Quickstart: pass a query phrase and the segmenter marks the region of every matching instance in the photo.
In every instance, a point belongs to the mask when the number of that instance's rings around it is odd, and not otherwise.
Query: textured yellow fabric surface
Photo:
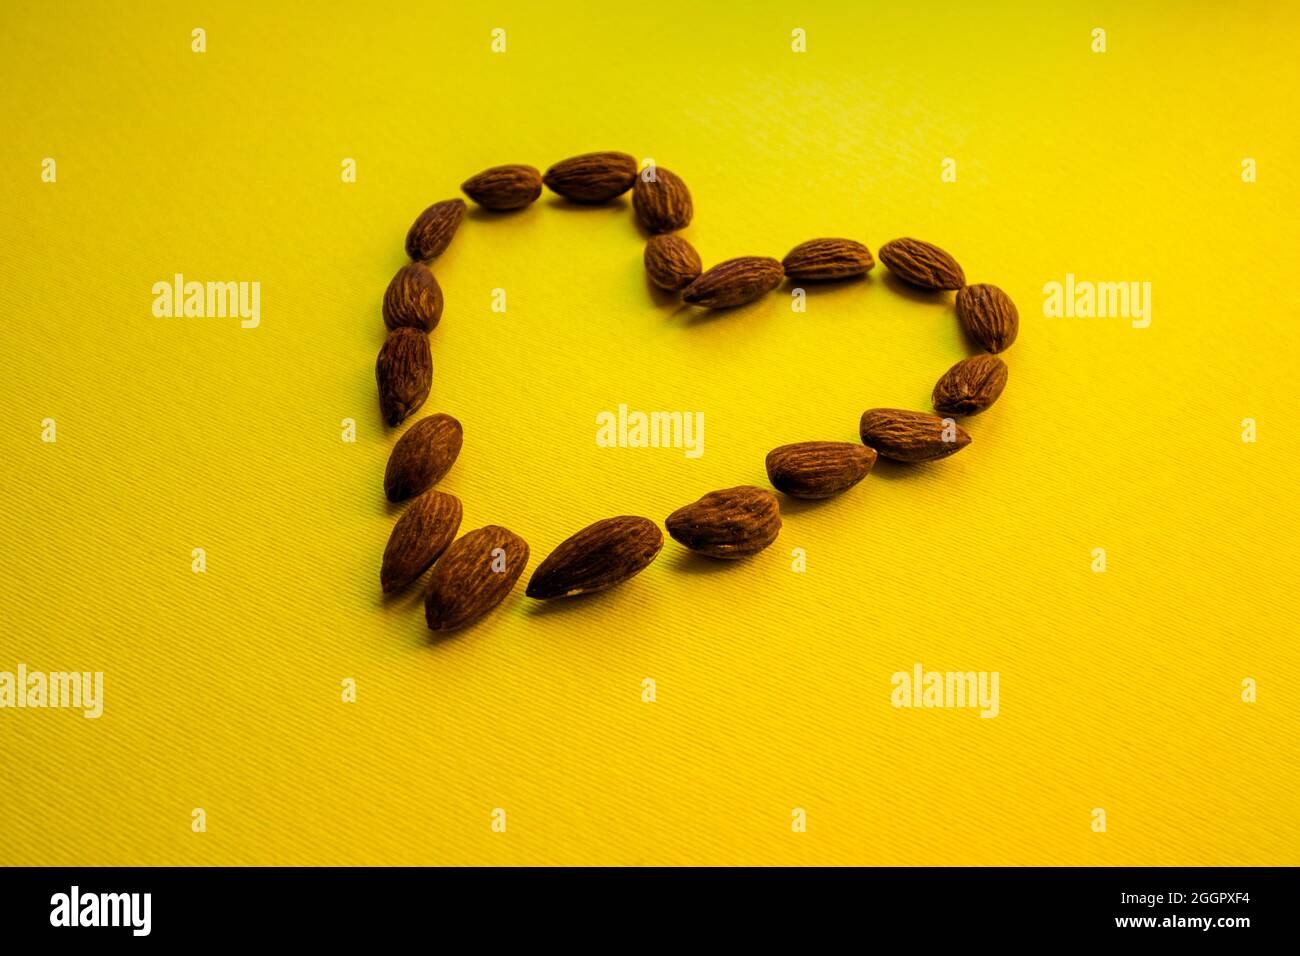
[[[0,14],[0,303],[5,317],[0,669],[103,671],[105,713],[0,709],[0,864],[1273,864],[1298,862],[1295,422],[1298,13],[1288,4],[893,5],[502,4],[6,3]],[[417,594],[381,601],[378,564],[394,516],[380,482],[395,435],[379,421],[373,377],[382,296],[415,213],[490,164],[551,162],[590,149],[622,149],[682,174],[696,198],[688,236],[709,263],[740,254],[777,255],[815,235],[929,238],[1018,301],[1023,321],[1004,398],[969,424],[974,444],[947,461],[915,469],[882,466],[847,496],[819,505],[784,503],[785,526],[775,546],[745,564],[711,564],[669,541],[657,562],[623,589],[547,607],[515,594],[493,617],[461,636],[431,644]],[[464,530],[500,522],[530,541],[534,565],[570,532],[611,513],[662,517],[711,488],[765,482],[763,455],[790,440],[855,439],[858,415],[872,405],[925,408],[937,376],[966,353],[947,298],[901,292],[878,266],[867,282],[811,291],[801,314],[785,288],[742,310],[698,319],[647,288],[631,203],[573,209],[549,195],[516,216],[470,215],[435,270],[447,296],[429,405],[464,422],[465,449],[442,487],[464,499]],[[154,317],[151,287],[174,276],[261,283],[261,322]],[[596,447],[595,415],[619,407],[705,413],[705,451]],[[891,707],[892,673],[930,669],[1000,673],[1000,713]],[[1152,320],[1046,318],[1043,286],[1078,280],[1151,282]]]

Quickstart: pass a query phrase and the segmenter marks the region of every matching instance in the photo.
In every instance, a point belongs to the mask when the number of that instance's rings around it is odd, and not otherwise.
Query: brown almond
[[[430,392],[432,377],[432,360],[428,339],[422,331],[407,327],[400,327],[390,332],[379,354],[376,365],[376,374],[382,415],[388,426],[395,426],[421,407]]]
[[[780,446],[766,456],[766,467],[769,478],[774,487],[792,497],[808,499],[826,499],[851,488],[869,473],[877,458],[875,450],[860,444],[848,442],[811,441]]]
[[[771,492],[752,486],[741,486],[711,492],[693,503],[676,510],[666,520],[666,527],[673,538],[691,550],[711,557],[730,559],[742,558],[760,552],[775,540],[781,527],[779,504]]]
[[[496,211],[507,211],[526,207],[540,196],[542,189],[542,178],[538,170],[528,165],[517,164],[497,166],[486,170],[465,181],[461,188],[470,198],[483,208]]]
[[[526,567],[529,557],[529,547],[525,540],[503,527],[491,525],[467,533],[452,544],[433,567],[426,599],[426,620],[429,628],[437,632],[453,630],[474,623],[499,605],[509,594]]]
[[[902,462],[919,462],[939,459],[955,453],[970,443],[970,436],[951,420],[924,413],[898,409],[876,408],[865,412],[861,418],[860,430],[863,443],[874,449],[883,457]]]
[[[622,152],[609,151],[583,154],[555,163],[545,173],[543,181],[548,188],[571,201],[582,203],[602,203],[621,195],[633,187],[637,174],[637,161],[630,155]]]
[[[444,306],[443,293],[430,268],[422,262],[412,261],[401,268],[390,282],[383,300],[383,319],[389,331],[399,327],[410,327],[426,332],[432,331],[440,320]]]
[[[408,231],[405,246],[407,254],[412,260],[427,262],[438,256],[446,249],[464,218],[467,204],[461,199],[457,198],[433,204],[422,212]]]
[[[960,323],[967,336],[987,351],[993,353],[1002,352],[1013,344],[1017,337],[1019,320],[1017,308],[1009,296],[998,287],[988,284],[976,284],[961,289],[956,296],[956,312]]]
[[[642,172],[636,179],[633,189],[633,206],[639,220],[645,229],[652,233],[664,233],[684,229],[690,222],[693,215],[693,205],[690,193],[685,183],[677,175],[662,167],[652,167]]]
[[[646,244],[644,255],[645,268],[652,282],[661,289],[677,292],[689,285],[702,273],[702,262],[699,254],[689,242],[674,234],[654,235]]]
[[[879,256],[892,273],[911,285],[928,290],[959,290],[965,285],[964,273],[960,266],[950,254],[936,246],[922,241],[908,238],[900,238],[887,243],[879,249]]]
[[[1000,358],[989,354],[980,354],[956,363],[938,382],[933,391],[933,403],[935,410],[944,415],[973,415],[991,406],[1001,394],[1007,382],[1008,368]]]
[[[381,569],[381,585],[384,593],[391,593],[406,587],[432,565],[453,540],[462,518],[462,505],[455,496],[430,489],[413,501],[405,510],[394,526],[384,553]]]
[[[785,273],[789,278],[806,281],[820,281],[841,279],[866,274],[875,264],[871,253],[865,245],[850,239],[834,238],[823,238],[807,241],[797,246],[789,252],[782,262]]]
[[[770,257],[741,257],[722,262],[705,272],[686,287],[682,294],[683,302],[715,309],[735,307],[754,300],[775,288],[784,279],[784,272],[780,262]]]
[[[462,447],[463,433],[461,424],[450,415],[439,413],[423,418],[403,434],[394,447],[387,464],[384,480],[385,493],[389,501],[398,502],[418,495],[441,480],[451,468]]]
[[[633,516],[619,516],[599,521],[574,534],[559,545],[535,570],[526,589],[527,596],[538,599],[565,597],[602,590],[617,585],[639,573],[653,561],[662,547],[663,537],[658,525],[646,518]]]

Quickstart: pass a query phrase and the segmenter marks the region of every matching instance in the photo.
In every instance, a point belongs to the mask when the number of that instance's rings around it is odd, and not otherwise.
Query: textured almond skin
[[[430,489],[412,502],[403,513],[394,526],[384,553],[381,569],[381,584],[384,594],[392,593],[406,587],[432,565],[453,540],[462,518],[462,507],[459,499],[451,495]]]
[[[944,415],[973,415],[990,407],[999,397],[1006,385],[1008,372],[1005,363],[994,355],[982,354],[958,362],[939,380],[934,389],[932,399],[935,410]]]
[[[945,427],[943,418],[925,413],[897,409],[877,408],[866,411],[861,418],[860,430],[863,443],[877,451],[880,456],[902,462],[920,462],[940,459],[955,453],[970,443],[970,436],[954,423],[952,427],[954,436],[953,441],[944,441],[943,434]]]
[[[776,287],[784,279],[784,271],[779,261],[768,257],[741,257],[722,262],[705,272],[686,287],[682,294],[683,302],[715,309],[735,307],[753,301]]]
[[[571,201],[582,203],[599,203],[611,200],[632,188],[637,176],[637,162],[630,154],[609,151],[583,154],[555,163],[546,172],[542,180],[548,188]]]
[[[446,249],[464,218],[467,204],[461,199],[457,198],[436,203],[424,210],[417,218],[408,232],[404,248],[409,258],[416,261],[427,262],[438,256]]]
[[[439,413],[422,419],[405,432],[394,447],[387,464],[384,480],[385,493],[389,501],[396,503],[418,495],[442,479],[454,464],[463,443],[462,425],[450,415]]]
[[[540,196],[542,189],[542,178],[538,170],[531,166],[517,164],[492,167],[466,180],[461,187],[462,191],[483,208],[496,211],[507,211],[526,207]]]
[[[960,289],[956,298],[956,311],[960,324],[969,338],[990,353],[1003,352],[1017,339],[1019,321],[1018,310],[1009,296],[998,287],[987,284],[977,284]]]
[[[509,594],[526,567],[529,557],[529,547],[526,541],[506,528],[490,525],[470,532],[454,542],[434,566],[426,598],[426,623],[435,632],[451,631],[474,623],[499,605]],[[494,564],[504,566],[502,570],[494,570]],[[502,554],[494,554],[499,548]]]
[[[853,240],[838,238],[823,238],[808,241],[797,246],[789,252],[782,262],[785,273],[789,278],[805,281],[822,281],[840,279],[866,274],[876,264],[867,246]]]
[[[908,238],[902,238],[891,241],[880,248],[879,255],[882,262],[899,278],[916,287],[928,290],[959,290],[966,284],[963,270],[952,256],[938,247],[922,241]]]
[[[651,281],[658,287],[667,291],[678,292],[693,282],[702,273],[702,262],[699,254],[689,242],[674,234],[655,235],[647,242],[644,254],[644,264]]]
[[[639,220],[646,230],[654,234],[671,232],[685,228],[693,218],[693,202],[687,186],[677,175],[662,167],[654,167],[655,182],[647,182],[645,172],[637,176],[633,189],[633,206]]]
[[[766,456],[766,467],[769,479],[775,488],[792,497],[808,499],[826,499],[851,488],[869,473],[877,458],[874,449],[851,442],[812,441],[779,446]]]
[[[410,327],[426,332],[432,331],[440,320],[444,306],[442,291],[431,270],[423,262],[413,261],[403,266],[394,276],[386,290],[383,302],[383,316],[385,324],[390,331],[400,327]]]
[[[430,392],[432,377],[432,363],[430,347],[426,336],[422,331],[407,327],[401,327],[390,332],[379,354],[376,364],[376,377],[382,415],[388,426],[395,426],[421,407]]]
[[[761,551],[775,540],[781,527],[779,504],[771,492],[752,486],[739,486],[709,493],[698,500],[675,511],[666,520],[666,527],[673,538],[691,550],[711,557],[729,559],[743,558]]]
[[[663,535],[655,523],[645,518],[633,516],[619,516],[599,521],[583,529],[562,542],[535,570],[526,589],[527,596],[538,599],[565,597],[602,590],[617,585],[639,573],[655,559],[663,545]]]

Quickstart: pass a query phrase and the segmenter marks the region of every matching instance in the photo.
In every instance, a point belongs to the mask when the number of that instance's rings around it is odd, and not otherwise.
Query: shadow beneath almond
[[[653,282],[645,271],[643,260],[638,260],[638,267],[642,274],[650,297],[655,306],[661,308],[673,308],[674,312],[679,311],[682,305],[679,292],[672,292],[662,289]]]
[[[501,603],[476,620],[460,627],[448,630],[433,630],[427,627],[427,618],[422,607],[419,614],[420,627],[419,646],[424,649],[442,649],[454,644],[459,638],[472,638],[477,632],[490,630],[494,621],[500,625],[506,617],[522,610],[524,598],[522,592],[512,591]]]
[[[576,212],[604,212],[622,215],[630,208],[630,191],[612,199],[599,202],[582,202],[570,199],[551,193],[543,202],[548,209]]]
[[[713,558],[683,548],[673,552],[673,556],[669,560],[669,566],[673,572],[700,575],[714,574],[745,565],[748,560],[744,558],[734,559]]]
[[[626,582],[622,582],[618,585],[592,592],[564,597],[541,599],[524,596],[526,614],[535,617],[541,617],[565,613],[570,610],[582,608],[606,600]]]
[[[917,468],[923,468],[928,463],[922,462],[899,462],[879,456],[866,480],[876,477],[889,481],[904,480],[914,477],[919,473]]]
[[[491,620],[497,609],[493,610],[477,620],[461,627],[449,630],[432,630],[428,628],[426,615],[421,611],[420,620],[423,630],[421,645],[428,647],[438,647],[449,644],[460,638],[468,637],[478,630],[483,629],[485,623]]]
[[[639,216],[634,213],[630,218],[633,223],[633,227],[641,238],[643,242],[647,242],[656,235],[666,234],[664,233],[652,232],[643,225]],[[678,234],[683,230],[670,230],[669,234]]]
[[[915,302],[933,305],[945,305],[952,301],[950,292],[942,290],[923,290],[900,279],[894,274],[886,270],[883,279],[884,284],[891,292]]]
[[[766,294],[748,302],[735,306],[720,308],[708,308],[683,302],[682,307],[678,312],[685,312],[684,325],[688,328],[707,324],[721,319],[742,316],[764,301]]]
[[[480,222],[493,222],[527,213],[536,207],[537,202],[535,201],[526,206],[510,210],[490,210],[481,206],[473,205],[466,214],[466,220]]]
[[[419,608],[422,620],[425,592],[424,582],[428,572],[427,570],[405,587],[394,592],[384,593],[380,590],[376,605],[382,608],[390,608],[399,610],[405,613],[415,608]],[[374,580],[375,589],[381,588],[377,573]]]
[[[798,516],[807,512],[826,508],[843,495],[850,494],[854,490],[852,488],[833,496],[819,499],[797,498],[782,493],[778,493],[780,513],[782,517]]]
[[[788,293],[796,288],[802,288],[809,297],[834,293],[860,286],[865,287],[871,285],[868,274],[864,274],[836,279],[815,280],[786,278],[778,289],[783,289]]]

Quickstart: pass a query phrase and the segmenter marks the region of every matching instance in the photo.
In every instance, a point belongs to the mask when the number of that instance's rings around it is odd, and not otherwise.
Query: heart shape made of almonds
[[[999,356],[1018,334],[1018,311],[1009,296],[993,284],[966,285],[964,270],[948,252],[925,241],[900,237],[878,248],[879,258],[897,279],[920,290],[955,293],[955,312],[965,335],[984,351],[954,364],[936,383],[931,403],[938,414],[893,408],[869,408],[858,421],[861,442],[809,441],[774,448],[765,459],[772,488],[793,498],[822,500],[845,492],[867,476],[879,456],[906,464],[934,461],[956,453],[972,441],[955,417],[975,415],[993,405],[1005,387],[1008,368]],[[783,281],[830,282],[864,276],[876,265],[868,246],[848,238],[817,238],[798,245],[781,260],[759,256],[736,257],[703,270],[701,256],[679,232],[692,222],[694,207],[689,189],[678,175],[620,152],[595,152],[562,160],[543,174],[529,164],[493,166],[463,182],[461,189],[482,208],[502,212],[521,209],[536,201],[545,187],[574,204],[604,204],[630,191],[635,215],[648,234],[643,263],[651,283],[704,310],[736,308],[767,294]],[[422,419],[402,435],[391,453],[384,479],[385,494],[393,503],[414,499],[392,529],[380,571],[385,593],[406,588],[433,566],[425,603],[427,625],[436,633],[466,627],[482,618],[507,599],[530,557],[527,542],[502,526],[489,525],[456,538],[461,516],[460,501],[433,488],[454,464],[464,439],[459,421],[442,413]],[[466,216],[466,203],[458,198],[434,203],[422,212],[408,231],[405,247],[409,260],[393,277],[384,296],[382,314],[389,333],[375,365],[381,411],[387,425],[395,427],[422,407],[431,390],[433,366],[428,337],[442,319],[444,299],[429,264],[447,248]],[[606,590],[643,571],[659,554],[664,541],[658,523],[639,516],[616,516],[596,522],[566,538],[536,568],[525,589],[528,597],[547,600]],[[776,539],[782,525],[778,499],[771,491],[751,485],[713,491],[671,513],[663,524],[681,545],[710,558],[741,559],[762,551]]]

